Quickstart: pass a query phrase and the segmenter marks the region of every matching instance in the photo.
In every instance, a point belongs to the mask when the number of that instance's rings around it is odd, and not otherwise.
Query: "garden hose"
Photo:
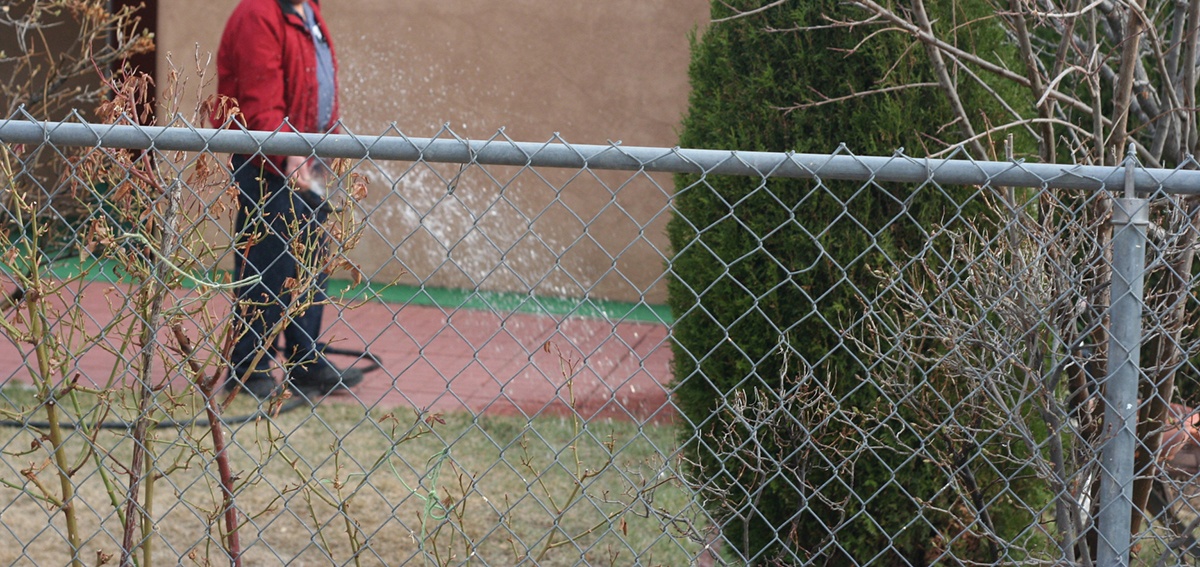
[[[261,408],[251,413],[226,417],[222,416],[220,421],[225,425],[237,425],[265,418],[273,418],[301,407],[315,407],[326,397],[306,394],[301,390],[291,388],[293,398],[271,410]],[[365,374],[378,370],[382,367],[381,361],[368,351],[333,347],[323,343],[318,343],[318,348],[323,354],[349,356],[365,359],[368,363],[360,370]],[[194,427],[208,427],[212,422],[206,418],[196,416],[189,419],[178,420],[173,419],[156,422],[152,425],[152,429],[180,429]],[[19,428],[46,429],[51,427],[50,423],[45,421],[25,421],[13,419],[0,420],[0,428]],[[91,429],[132,431],[136,423],[124,420],[110,420],[85,426]],[[80,422],[60,422],[58,426],[65,429],[84,429],[85,425]]]

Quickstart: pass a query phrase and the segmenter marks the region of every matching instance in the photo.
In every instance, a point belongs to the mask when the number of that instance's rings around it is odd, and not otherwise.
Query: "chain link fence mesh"
[[[1107,547],[1141,565],[1198,561],[1195,475],[1200,474],[1193,284],[1198,178],[1194,163],[1172,170],[856,156],[843,148],[827,156],[573,145],[557,137],[542,143],[463,139],[450,129],[417,140],[393,129],[376,136],[209,131],[180,120],[161,128],[30,121],[19,115],[0,123],[1,249],[7,293],[0,391],[0,563],[11,564],[748,564],[1093,564]],[[287,390],[263,402],[222,389],[238,328],[232,271],[237,194],[228,154],[311,155],[329,165],[327,248],[292,243],[303,264],[286,289],[303,305],[318,275],[332,275],[322,342],[344,351],[337,363],[370,369],[362,386],[310,400]],[[1146,204],[1144,288],[1114,285],[1121,258],[1113,209],[1126,190]],[[1110,357],[1117,324],[1110,307],[1124,297],[1140,309],[1141,335],[1122,357]],[[1114,369],[1132,361],[1140,388],[1118,419],[1104,414],[1115,390]],[[719,195],[711,222],[680,207],[687,194]],[[746,254],[731,258],[715,238],[729,230],[751,243]],[[708,277],[679,272],[687,251],[706,253]],[[771,336],[742,337],[745,321],[771,319]],[[714,182],[731,175],[749,181],[742,194],[723,193]],[[693,237],[676,251],[666,235],[671,222]],[[745,372],[712,376],[710,364],[726,359]],[[810,214],[822,198],[841,207],[825,219]],[[803,192],[788,197],[778,180],[806,179]],[[824,287],[800,284],[815,272],[834,274]],[[891,216],[856,216],[869,199]],[[698,320],[714,322],[705,343],[693,335]],[[1097,523],[1106,514],[1132,518],[1131,525]],[[939,207],[931,217],[916,206],[931,195]],[[1123,431],[1133,448],[1110,449]],[[780,247],[785,232],[802,240]]]

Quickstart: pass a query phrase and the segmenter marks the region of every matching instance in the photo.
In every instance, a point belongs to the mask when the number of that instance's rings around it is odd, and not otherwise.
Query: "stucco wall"
[[[446,124],[461,137],[487,140],[503,127],[507,136],[520,141],[547,141],[556,133],[572,143],[603,144],[610,140],[641,146],[673,146],[687,99],[688,33],[706,20],[709,0],[497,1],[491,0],[327,0],[321,4],[340,55],[343,121],[355,133],[377,135],[393,124],[406,135],[432,137]],[[361,170],[371,177],[371,193],[364,207],[372,225],[354,255],[367,274],[381,281],[423,282],[429,285],[527,291],[545,294],[661,302],[665,215],[660,215],[672,189],[670,176],[644,177],[622,188],[629,175],[541,171],[561,193],[532,173],[500,168],[467,171],[449,197],[446,181],[458,172],[457,166],[430,167],[408,163],[383,163]],[[167,54],[180,69],[194,69],[194,53],[214,53],[224,22],[237,0],[198,2],[161,0],[159,18],[160,86],[164,84]]]

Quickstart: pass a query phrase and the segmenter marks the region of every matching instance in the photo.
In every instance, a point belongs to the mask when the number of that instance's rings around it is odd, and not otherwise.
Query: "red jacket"
[[[224,29],[217,55],[218,94],[234,98],[240,111],[238,122],[249,130],[320,132],[322,126],[317,124],[318,86],[316,75],[316,55],[313,41],[302,17],[288,9],[291,3],[284,0],[241,0],[231,15]],[[316,20],[334,55],[335,89],[331,122],[336,123],[339,115],[336,81],[337,61],[331,37],[316,0],[310,2]],[[227,114],[217,110],[209,118],[218,127],[226,124]],[[272,161],[283,164],[281,159]]]

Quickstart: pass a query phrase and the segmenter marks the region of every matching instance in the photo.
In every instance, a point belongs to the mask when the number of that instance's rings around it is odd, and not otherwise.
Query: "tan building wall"
[[[557,133],[572,143],[603,144],[610,140],[638,146],[674,146],[687,99],[688,33],[706,22],[709,0],[496,1],[492,0],[327,0],[321,4],[339,53],[343,122],[357,134],[379,135],[392,125],[407,136],[431,137],[447,125],[458,137],[491,139],[501,127],[514,140],[545,142]],[[458,173],[458,167],[382,162],[361,170],[370,176],[371,190],[363,209],[371,224],[353,257],[377,281],[420,282],[434,286],[527,291],[530,286],[539,294],[662,302],[665,296],[661,278],[666,243],[664,208],[673,185],[670,176],[644,176],[622,188],[630,174],[539,171],[551,184],[530,173],[503,168],[469,169],[449,197],[446,183]],[[215,52],[223,24],[237,0],[190,1],[160,0],[158,25],[160,86],[164,84],[167,54],[181,70],[194,69],[194,55]]]

